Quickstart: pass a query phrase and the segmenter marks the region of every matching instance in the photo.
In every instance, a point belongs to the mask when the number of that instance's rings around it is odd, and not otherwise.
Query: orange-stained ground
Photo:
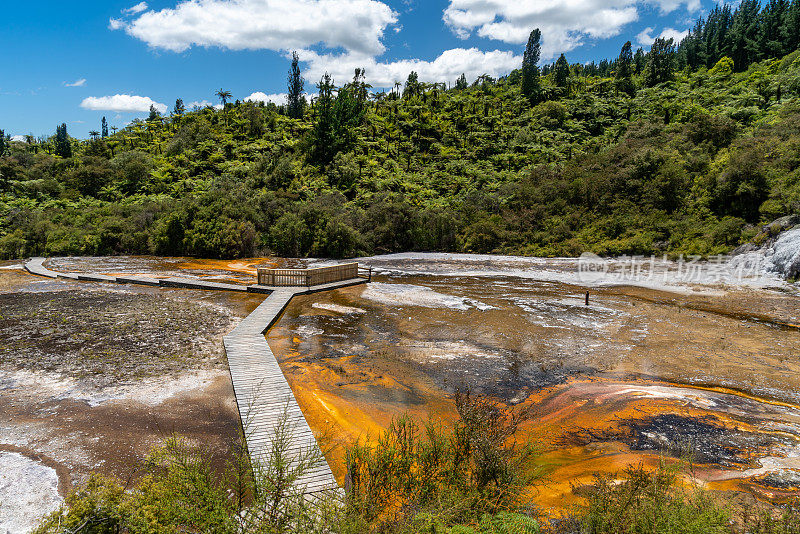
[[[516,405],[532,405],[534,416],[522,426],[517,438],[538,444],[547,477],[533,490],[537,504],[557,511],[578,501],[574,489],[592,482],[595,473],[615,474],[632,464],[655,465],[663,456],[700,452],[692,470],[698,482],[713,490],[747,492],[778,501],[799,493],[800,409],[796,401],[800,382],[800,334],[781,320],[794,310],[794,296],[753,292],[697,296],[634,288],[613,288],[593,291],[591,311],[580,305],[581,290],[562,284],[502,283],[494,287],[486,282],[416,276],[374,279],[388,287],[389,295],[372,295],[373,289],[355,288],[297,299],[267,337],[311,425],[329,451],[328,458],[338,479],[344,479],[343,448],[349,442],[382,431],[393,417],[406,413],[423,419],[430,416],[448,421],[456,417],[452,397],[453,389],[464,385]],[[426,305],[414,305],[414,289],[392,301],[391,284],[431,288],[439,294],[473,299],[464,309],[431,306],[428,292],[419,293]],[[711,424],[715,441],[704,440],[703,424]],[[657,427],[664,421],[677,421],[677,426]],[[470,378],[457,384],[459,371]]]

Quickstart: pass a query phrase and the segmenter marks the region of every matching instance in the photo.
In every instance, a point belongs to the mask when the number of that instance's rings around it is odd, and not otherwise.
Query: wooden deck
[[[304,452],[318,447],[315,436],[309,426],[280,367],[265,338],[265,334],[279,318],[294,296],[336,289],[366,283],[365,278],[356,278],[311,286],[293,287],[279,287],[263,285],[244,286],[191,279],[171,278],[160,279],[140,276],[124,276],[116,277],[99,274],[59,273],[46,268],[43,258],[33,258],[24,265],[28,272],[45,277],[166,287],[230,291],[246,291],[270,295],[253,312],[240,322],[234,330],[223,338],[237,404],[251,459],[257,462],[268,460],[277,426],[285,416],[284,424],[294,440],[288,451],[297,458]],[[320,491],[339,488],[323,456],[321,462],[311,468],[297,483],[305,493],[312,494]]]

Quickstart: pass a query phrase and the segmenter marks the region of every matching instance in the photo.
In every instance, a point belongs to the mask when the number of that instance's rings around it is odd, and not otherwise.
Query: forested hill
[[[105,127],[88,141],[71,139],[63,126],[53,138],[12,142],[0,135],[0,252],[1,256],[143,253],[236,258],[264,253],[342,257],[360,254],[415,250],[494,252],[534,255],[576,255],[589,250],[603,255],[680,253],[709,255],[726,251],[755,236],[761,224],[800,209],[800,51],[770,60],[751,38],[744,59],[728,57],[717,35],[708,30],[710,17],[679,47],[659,39],[648,54],[635,54],[627,43],[618,60],[595,65],[570,65],[563,59],[538,71],[538,35],[532,34],[524,67],[501,79],[460,80],[452,87],[420,83],[415,75],[389,93],[372,94],[362,72],[338,90],[324,78],[311,105],[299,98],[285,106],[236,101],[223,90],[224,109],[183,110],[180,101],[168,117],[156,114],[106,135]],[[784,49],[797,35],[784,36]]]

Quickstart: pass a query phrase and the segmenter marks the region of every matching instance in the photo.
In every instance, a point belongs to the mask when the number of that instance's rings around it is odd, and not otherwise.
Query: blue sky
[[[186,103],[215,103],[214,91],[223,88],[232,92],[235,98],[280,101],[285,90],[289,50],[299,50],[308,90],[324,71],[330,71],[340,84],[351,77],[354,66],[366,67],[367,81],[376,87],[390,86],[395,80],[403,81],[412,68],[426,81],[453,81],[464,71],[471,80],[483,73],[498,76],[518,67],[528,33],[536,26],[543,30],[543,62],[564,51],[571,62],[582,62],[616,56],[625,39],[646,47],[658,35],[679,35],[714,4],[706,0],[168,0],[92,0],[77,2],[42,0],[38,2],[6,2],[0,25],[0,128],[12,135],[51,135],[59,123],[66,122],[71,136],[85,138],[90,130],[97,130],[104,115],[112,126],[123,127],[134,118],[144,116],[150,104],[171,108],[178,96]]]

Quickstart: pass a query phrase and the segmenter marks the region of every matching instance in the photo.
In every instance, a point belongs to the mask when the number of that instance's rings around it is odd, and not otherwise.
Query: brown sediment
[[[100,472],[118,477],[125,481],[137,478],[139,465],[149,451],[174,434],[185,437],[189,442],[208,450],[217,467],[223,467],[231,445],[237,442],[239,425],[231,387],[228,379],[223,375],[206,388],[186,391],[155,406],[143,404],[139,401],[122,399],[91,407],[84,402],[69,399],[47,398],[36,401],[26,397],[19,397],[7,392],[0,396],[0,419],[4,420],[2,447],[14,447],[42,455],[58,466],[59,480],[66,483],[60,490],[82,481],[92,472]]]
[[[13,291],[20,287],[21,287],[30,282],[33,277],[24,271],[20,265],[19,270],[15,269],[5,269],[0,272],[0,292],[4,292]]]
[[[728,293],[717,295],[712,299],[701,294],[679,295],[665,291],[628,286],[618,286],[613,291],[632,296],[639,300],[659,305],[666,305],[703,312],[710,313],[742,321],[749,321],[781,328],[800,329],[800,325],[794,324],[790,321],[795,320],[796,309],[787,303],[785,298],[767,298],[754,308],[748,298],[746,306],[742,306],[740,301],[732,294]]]
[[[94,471],[114,475],[126,482],[138,476],[140,464],[149,451],[174,433],[207,450],[217,469],[224,466],[232,444],[237,443],[240,425],[227,368],[221,353],[221,337],[239,317],[244,317],[263,300],[262,296],[117,286],[38,278],[12,270],[1,270],[0,275],[0,348],[0,448],[36,457],[57,470],[61,494]]]

